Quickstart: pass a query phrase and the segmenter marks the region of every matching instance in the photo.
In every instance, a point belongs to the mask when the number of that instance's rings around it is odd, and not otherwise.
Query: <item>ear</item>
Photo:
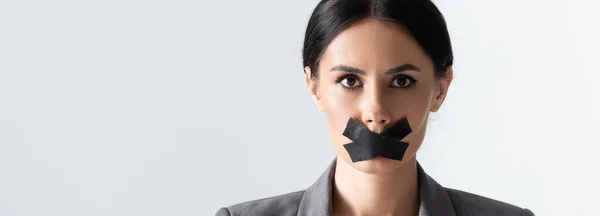
[[[319,111],[323,112],[324,109],[322,101],[320,96],[318,90],[317,80],[315,80],[311,79],[312,72],[311,67],[307,66],[304,68],[305,74],[305,82],[308,88],[312,98]]]
[[[447,95],[448,90],[453,78],[453,70],[451,65],[447,67],[446,72],[446,76],[443,78],[437,81],[438,89],[437,93],[433,99],[432,104],[430,111],[432,112],[436,112],[439,110]]]

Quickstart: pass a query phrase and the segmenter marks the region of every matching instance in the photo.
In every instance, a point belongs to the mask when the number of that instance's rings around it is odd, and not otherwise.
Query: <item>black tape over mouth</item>
[[[360,161],[369,160],[378,156],[396,160],[402,160],[405,152],[409,145],[408,143],[400,141],[405,137],[412,132],[409,124],[407,118],[404,118],[399,121],[392,127],[379,135],[371,131],[352,118],[349,118],[347,125],[343,133],[343,135],[353,141],[353,142],[344,145],[352,160],[355,163]]]

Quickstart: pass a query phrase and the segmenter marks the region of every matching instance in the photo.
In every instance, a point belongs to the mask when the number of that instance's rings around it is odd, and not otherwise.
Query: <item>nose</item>
[[[361,118],[366,127],[373,132],[378,134],[384,132],[390,124],[392,119],[391,118],[391,114],[385,105],[384,100],[380,94],[371,94],[363,100],[363,105],[362,114]]]
[[[390,123],[391,120],[389,116],[379,112],[368,112],[364,114],[363,121],[364,122],[366,127],[373,132],[379,134],[385,131]]]

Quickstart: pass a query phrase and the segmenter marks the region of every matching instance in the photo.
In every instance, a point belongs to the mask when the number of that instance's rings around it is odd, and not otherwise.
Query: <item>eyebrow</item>
[[[406,71],[414,71],[421,72],[421,69],[414,65],[410,64],[405,64],[398,66],[389,69],[383,74],[389,74],[398,73]],[[358,68],[347,65],[340,64],[335,66],[330,70],[331,72],[338,71],[342,71],[350,73],[355,73],[360,74],[365,76],[366,72]]]

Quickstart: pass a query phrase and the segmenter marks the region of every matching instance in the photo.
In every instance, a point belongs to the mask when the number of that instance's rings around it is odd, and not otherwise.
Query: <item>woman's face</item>
[[[429,112],[436,112],[442,104],[452,77],[451,67],[447,71],[447,78],[436,79],[431,60],[407,31],[402,26],[374,19],[365,19],[351,26],[336,36],[326,49],[321,57],[317,80],[310,80],[311,67],[305,67],[306,76],[305,80],[319,110],[326,114],[330,135],[339,159],[343,160],[355,168],[363,172],[377,174],[389,173],[414,157],[424,138]],[[342,135],[349,118],[353,118],[373,132],[378,134],[385,131],[406,116],[413,132],[402,140],[410,144],[401,161],[378,157],[365,161],[353,163],[343,145],[348,144],[351,140]]]

